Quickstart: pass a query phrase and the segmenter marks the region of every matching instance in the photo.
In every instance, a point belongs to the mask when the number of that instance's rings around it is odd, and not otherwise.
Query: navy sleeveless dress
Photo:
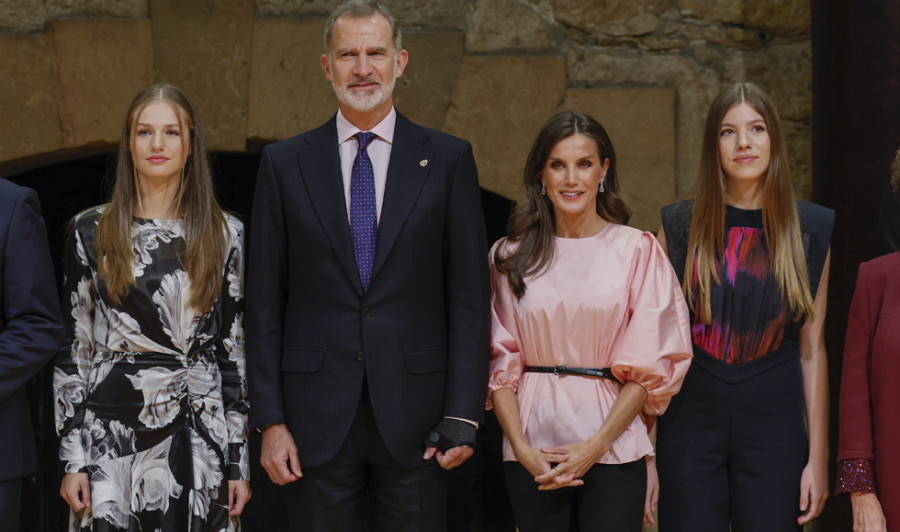
[[[769,262],[769,252],[763,228],[762,211],[726,206],[725,249],[719,271],[720,284],[711,283],[711,324],[704,324],[692,311],[691,316],[694,359],[680,393],[675,396],[666,414],[659,419],[657,448],[660,483],[659,523],[661,532],[682,531],[794,531],[798,530],[800,478],[808,453],[798,336],[805,320],[795,320],[782,297]],[[816,294],[828,251],[834,217],[832,210],[797,200],[811,293]],[[679,279],[683,282],[693,202],[683,202],[662,208],[662,220],[670,259]],[[696,276],[691,287],[696,291]]]

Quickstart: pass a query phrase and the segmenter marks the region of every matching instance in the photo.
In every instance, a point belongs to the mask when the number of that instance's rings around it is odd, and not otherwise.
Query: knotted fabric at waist
[[[221,375],[212,350],[205,350],[188,356],[154,352],[101,352],[93,361],[90,372],[87,405],[97,416],[109,419],[137,419],[147,429],[160,429],[185,418],[193,425],[195,415],[204,418],[223,414]],[[211,420],[203,420],[208,427]]]

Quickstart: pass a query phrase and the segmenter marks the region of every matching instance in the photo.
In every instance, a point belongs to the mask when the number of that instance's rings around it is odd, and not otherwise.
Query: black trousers
[[[800,477],[807,460],[808,447],[803,412],[802,377],[799,359],[795,357],[735,385],[723,381],[696,364],[692,365],[682,387],[659,422],[657,442],[657,460],[660,479],[659,532],[798,532]]]
[[[368,389],[364,387],[358,409],[348,437],[335,457],[323,466],[315,468],[302,467],[304,477],[289,485],[290,495],[289,530],[293,532],[438,532],[446,530],[447,500],[447,474],[433,460],[423,466],[410,469],[400,466],[390,454],[378,430],[368,395]]]
[[[538,486],[530,472],[518,462],[510,461],[504,463],[508,490],[519,532],[569,532],[573,529],[582,532],[637,532],[641,531],[647,480],[646,462],[643,458],[633,462],[622,464],[595,464],[582,478],[585,485],[540,492]]]
[[[19,531],[20,513],[20,507],[22,491],[22,478],[19,478],[10,480],[0,481],[0,529],[4,530],[15,531]]]

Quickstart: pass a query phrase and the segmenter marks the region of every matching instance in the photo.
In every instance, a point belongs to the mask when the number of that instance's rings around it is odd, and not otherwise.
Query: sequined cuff
[[[838,462],[838,469],[837,480],[835,490],[835,494],[852,493],[872,493],[876,492],[875,485],[875,479],[873,467],[873,461],[868,459],[847,459]]]

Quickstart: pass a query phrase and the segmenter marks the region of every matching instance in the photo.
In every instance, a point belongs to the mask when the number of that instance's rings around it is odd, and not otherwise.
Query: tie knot
[[[354,135],[357,139],[359,144],[359,151],[365,151],[369,143],[373,139],[377,136],[375,133],[369,132],[360,132]]]

